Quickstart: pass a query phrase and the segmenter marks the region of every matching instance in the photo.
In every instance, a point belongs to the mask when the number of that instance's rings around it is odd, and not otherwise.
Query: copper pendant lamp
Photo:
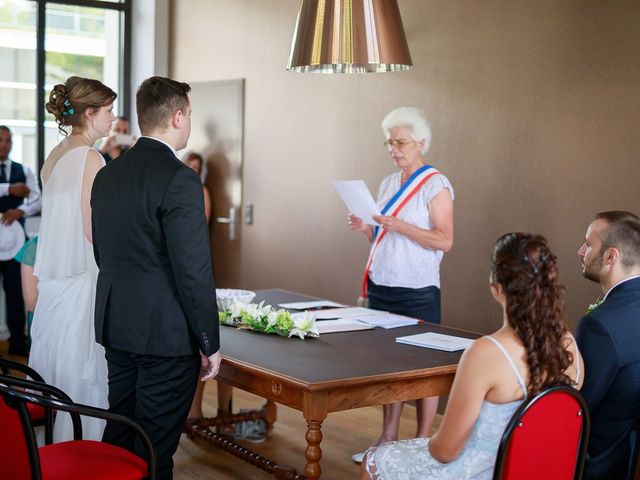
[[[298,72],[333,73],[358,73],[404,71],[413,67],[398,7],[397,0],[302,0],[294,32],[287,70]]]

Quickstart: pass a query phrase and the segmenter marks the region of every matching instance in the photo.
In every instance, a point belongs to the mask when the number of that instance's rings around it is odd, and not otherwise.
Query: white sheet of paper
[[[429,348],[451,352],[467,349],[466,348],[474,341],[471,339],[432,332],[427,333],[425,333],[395,338],[396,342],[421,347]]]
[[[340,319],[336,320],[329,320],[315,323],[320,334],[333,333],[340,332],[364,330],[369,330],[374,328],[373,326],[367,325],[352,319]]]
[[[363,220],[364,223],[376,226],[379,224],[373,220],[373,215],[380,215],[380,211],[366,185],[363,180],[333,180],[333,184],[345,204],[350,212]]]
[[[328,319],[343,318],[358,317],[362,317],[374,315],[384,315],[389,312],[380,311],[362,307],[351,307],[349,308],[344,308],[325,310],[314,312],[317,320]]]
[[[287,309],[303,310],[316,308],[331,307],[345,307],[345,305],[337,303],[332,301],[324,300],[318,301],[306,301],[298,302],[282,303],[278,305],[281,307]]]
[[[387,329],[397,328],[407,326],[415,325],[419,323],[419,320],[400,315],[390,314],[384,314],[386,315],[381,315],[357,317],[358,320],[366,324]]]

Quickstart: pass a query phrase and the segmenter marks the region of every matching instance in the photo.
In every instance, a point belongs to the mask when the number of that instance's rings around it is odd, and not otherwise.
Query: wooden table
[[[221,349],[223,360],[217,380],[301,411],[307,423],[305,477],[316,480],[321,474],[320,462],[321,458],[322,424],[327,415],[332,412],[441,395],[449,392],[461,352],[451,353],[405,345],[395,342],[395,337],[431,331],[473,338],[477,335],[431,324],[423,324],[414,326],[388,330],[379,329],[329,334],[307,339],[287,338],[221,326]],[[255,302],[263,301],[275,306],[279,303],[316,299],[282,290],[259,290]]]

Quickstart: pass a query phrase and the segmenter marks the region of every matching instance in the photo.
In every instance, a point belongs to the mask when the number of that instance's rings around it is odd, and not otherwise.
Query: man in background
[[[12,148],[12,131],[6,126],[0,125],[0,211],[2,215],[0,228],[5,228],[17,221],[24,227],[25,217],[39,213],[41,206],[40,190],[33,171],[27,166],[11,160],[9,156]],[[10,332],[9,347],[9,354],[27,356],[29,347],[27,336],[25,332],[26,316],[21,286],[20,263],[11,258],[0,261],[0,273],[2,277],[2,284],[6,299],[7,324]]]
[[[129,120],[123,116],[118,116],[114,121],[111,128],[110,133],[100,148],[100,151],[107,163],[117,158],[130,148],[135,141],[134,137],[129,134],[130,127]]]
[[[584,479],[630,479],[634,477],[629,467],[634,459],[640,420],[640,218],[632,213],[620,211],[598,213],[589,226],[583,244],[578,253],[581,259],[584,277],[599,284],[604,295],[601,301],[580,320],[577,331],[577,342],[585,363],[585,378],[581,392],[587,402],[591,417],[591,430],[584,475]]]

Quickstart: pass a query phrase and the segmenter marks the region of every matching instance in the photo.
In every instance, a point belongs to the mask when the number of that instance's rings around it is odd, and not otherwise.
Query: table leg
[[[265,413],[265,417],[264,417],[267,429],[268,432],[272,431],[274,425],[277,419],[277,407],[274,401],[268,399],[263,406]]]
[[[305,476],[310,480],[316,480],[320,477],[321,473],[320,461],[322,456],[322,452],[320,445],[323,436],[321,430],[322,422],[327,416],[327,393],[308,393],[303,396],[303,413],[307,423],[307,430],[306,435],[307,447],[305,453],[307,463],[304,472]]]
[[[321,473],[320,460],[322,456],[322,452],[320,445],[322,438],[321,426],[322,422],[318,421],[307,421],[307,432],[306,434],[307,448],[305,452],[307,463],[304,471],[306,478],[314,480],[319,478]]]

